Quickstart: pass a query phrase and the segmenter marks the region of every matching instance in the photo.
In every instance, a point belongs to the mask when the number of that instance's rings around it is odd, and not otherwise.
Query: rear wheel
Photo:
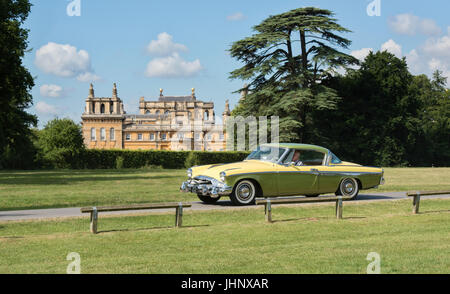
[[[207,204],[213,204],[217,202],[220,198],[221,197],[213,198],[209,196],[205,196],[201,194],[197,194],[198,198],[203,202]]]
[[[347,197],[351,197],[351,199],[355,199],[357,196],[359,192],[359,188],[358,183],[355,178],[346,178],[342,180],[336,193],[336,195],[341,195]]]
[[[231,201],[235,205],[240,205],[238,206],[254,204],[255,200],[256,192],[255,184],[252,182],[248,180],[242,180],[235,186],[231,195],[230,196]]]

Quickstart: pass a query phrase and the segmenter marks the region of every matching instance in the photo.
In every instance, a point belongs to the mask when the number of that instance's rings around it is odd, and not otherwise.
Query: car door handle
[[[309,170],[311,171],[311,172],[318,175],[319,174],[319,170],[314,168],[313,168]]]

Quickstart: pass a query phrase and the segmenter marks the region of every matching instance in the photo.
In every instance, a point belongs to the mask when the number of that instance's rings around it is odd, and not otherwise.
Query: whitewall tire
[[[346,178],[341,181],[338,191],[339,193],[336,194],[341,195],[347,197],[351,197],[352,199],[356,198],[359,192],[359,186],[357,180],[353,178]]]
[[[239,182],[238,182],[234,188],[232,193],[230,196],[230,198],[233,204],[241,206],[244,205],[249,205],[254,203],[255,202],[256,192],[256,188],[254,183],[248,180],[243,180]]]

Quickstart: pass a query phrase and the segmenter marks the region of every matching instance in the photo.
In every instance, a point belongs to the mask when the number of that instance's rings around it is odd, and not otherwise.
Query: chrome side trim
[[[227,176],[237,176],[255,174],[267,174],[274,173],[272,174],[287,173],[302,173],[309,174],[313,173],[316,174],[317,172],[321,175],[337,175],[354,176],[366,174],[371,174],[378,175],[383,173],[375,172],[360,172],[340,171],[314,171],[314,172],[310,170],[311,171],[271,171],[261,172],[241,173],[229,175]]]

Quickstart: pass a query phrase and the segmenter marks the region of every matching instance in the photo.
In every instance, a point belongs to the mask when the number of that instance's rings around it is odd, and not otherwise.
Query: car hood
[[[252,172],[265,171],[269,168],[273,168],[274,163],[257,160],[245,160],[245,161],[233,163],[219,164],[192,167],[192,175],[195,179],[196,176],[205,176],[213,178],[220,180],[220,173],[224,172],[228,175],[226,176],[241,173],[245,173]]]

